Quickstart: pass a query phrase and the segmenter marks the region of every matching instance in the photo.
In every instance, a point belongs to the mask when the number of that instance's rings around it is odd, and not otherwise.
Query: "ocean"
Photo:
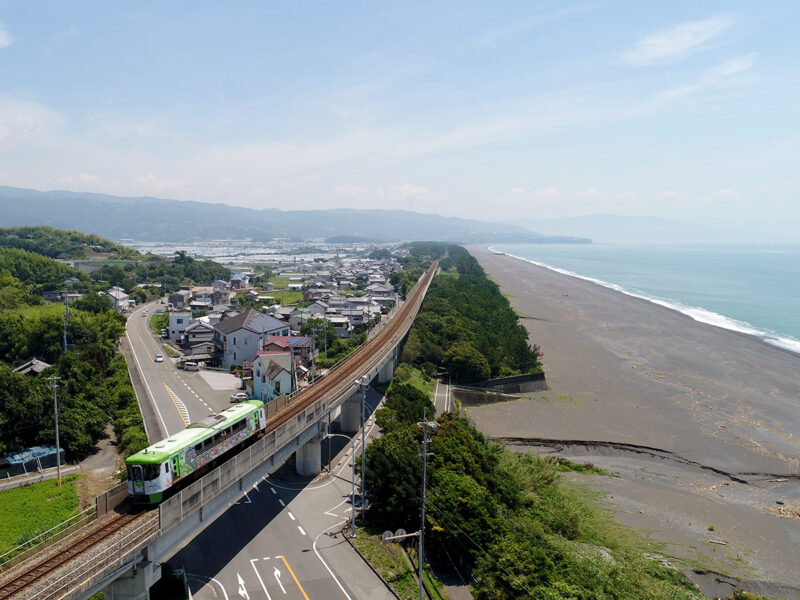
[[[771,344],[800,353],[800,245],[660,245],[609,243],[603,244],[507,244],[492,246],[493,250],[543,266],[564,274],[585,279],[629,295],[640,297],[681,312],[701,322],[756,336]]]

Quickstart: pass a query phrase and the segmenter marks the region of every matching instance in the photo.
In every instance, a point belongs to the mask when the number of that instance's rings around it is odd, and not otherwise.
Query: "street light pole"
[[[59,435],[58,416],[58,410],[57,393],[59,376],[51,376],[49,380],[54,393],[54,404],[55,426],[55,435],[57,455],[57,467],[58,487],[61,488],[61,472],[60,449]]]
[[[365,517],[366,501],[365,481],[366,477],[365,452],[365,438],[366,410],[365,406],[366,402],[367,377],[363,376],[360,381],[361,391],[361,445],[362,461],[361,484],[361,506],[362,526],[366,521]]]

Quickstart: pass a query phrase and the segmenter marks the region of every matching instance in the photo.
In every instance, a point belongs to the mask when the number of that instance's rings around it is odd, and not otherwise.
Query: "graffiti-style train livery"
[[[133,502],[154,504],[161,502],[164,497],[188,477],[218,457],[252,438],[266,427],[266,419],[263,401],[249,400],[207,417],[127,458],[128,488]]]

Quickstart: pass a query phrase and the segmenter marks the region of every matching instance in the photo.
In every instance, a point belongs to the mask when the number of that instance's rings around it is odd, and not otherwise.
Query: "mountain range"
[[[145,197],[121,197],[103,194],[62,191],[44,191],[0,186],[0,227],[44,225],[93,233],[114,240],[131,239],[145,241],[187,241],[201,239],[251,239],[265,242],[274,238],[305,239],[324,239],[383,242],[416,240],[449,241],[465,243],[499,242],[562,243],[588,243],[589,239],[566,236],[544,236],[519,225],[486,222],[399,210],[355,209],[314,210],[308,211],[268,209],[260,210],[216,204]]]

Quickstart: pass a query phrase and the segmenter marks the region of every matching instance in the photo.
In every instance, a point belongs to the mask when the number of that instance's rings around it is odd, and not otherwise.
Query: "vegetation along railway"
[[[258,401],[245,402],[236,410],[227,409],[218,419],[233,436],[231,445],[225,444],[224,455],[215,458],[214,462],[231,457],[240,448],[256,437],[270,434],[323,398],[352,386],[353,382],[371,368],[371,358],[399,342],[398,334],[405,335],[420,307],[425,293],[438,265],[437,260],[420,279],[394,317],[376,335],[329,371],[327,375],[294,396],[288,404],[265,419],[263,404]],[[57,577],[55,571],[105,543],[111,543],[126,531],[150,526],[157,533],[157,508],[129,506],[117,513],[112,513],[85,526],[64,541],[70,543],[59,543],[0,575],[0,600],[13,597],[60,598],[60,594],[40,593],[37,584],[47,573]],[[159,456],[158,468],[161,474],[168,468],[173,476],[164,480],[170,493],[173,487],[192,481],[206,469],[193,467],[184,469],[172,460],[178,455],[174,452],[162,452]],[[129,482],[129,491],[139,493],[142,502],[155,503],[164,497],[161,491],[149,496],[142,485],[147,461],[137,461],[145,453],[141,452],[129,458],[129,474],[137,473]],[[181,433],[197,448],[198,442],[210,441],[222,431],[210,421],[205,427],[213,431],[206,434],[194,434],[188,429],[149,447],[148,453],[160,445],[159,450],[168,450],[171,439],[177,439]],[[142,465],[137,472],[131,467],[136,465]],[[253,435],[244,435],[246,429]],[[238,422],[240,429],[234,432]],[[163,467],[165,461],[171,466]]]

